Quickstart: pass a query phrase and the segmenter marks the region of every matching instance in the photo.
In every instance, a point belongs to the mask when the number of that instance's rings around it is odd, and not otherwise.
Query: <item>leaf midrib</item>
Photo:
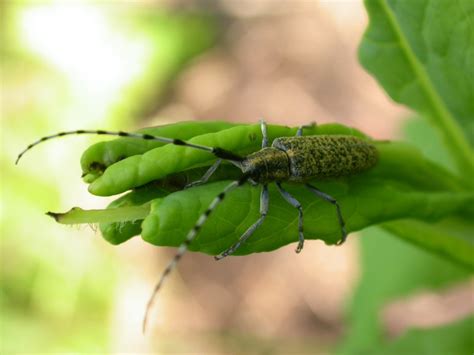
[[[419,80],[421,86],[434,107],[434,113],[438,115],[439,121],[441,125],[440,129],[446,140],[453,156],[457,163],[460,174],[470,175],[474,170],[474,159],[473,154],[459,126],[449,111],[446,107],[444,102],[435,90],[432,82],[418,59],[414,54],[402,30],[397,21],[396,16],[386,0],[378,0],[388,19],[389,23],[397,37],[401,48],[409,63]]]

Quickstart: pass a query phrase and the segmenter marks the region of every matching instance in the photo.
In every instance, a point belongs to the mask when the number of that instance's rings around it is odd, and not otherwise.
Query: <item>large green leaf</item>
[[[317,187],[338,199],[349,232],[359,230],[368,226],[409,216],[428,221],[434,221],[446,215],[460,213],[474,203],[474,195],[467,195],[458,193],[417,191],[410,186],[394,180],[382,180],[367,173],[351,178],[328,182],[316,182]],[[224,181],[173,193],[163,198],[154,200],[151,205],[151,209],[142,226],[142,237],[147,241],[156,245],[164,245],[178,246],[211,202],[230,181]],[[246,185],[230,193],[222,203],[209,218],[190,249],[215,255],[232,245],[258,217],[260,188]],[[290,243],[297,241],[297,210],[283,200],[272,184],[270,190],[270,209],[266,220],[263,224],[247,242],[239,248],[237,254],[241,255],[255,252],[270,251]],[[334,244],[342,237],[334,206],[319,199],[298,185],[287,185],[287,190],[298,199],[303,206],[305,221],[305,234],[307,239],[322,239],[328,244]],[[472,241],[465,245],[474,254],[474,245]],[[474,259],[469,265],[474,269]],[[474,214],[471,210],[471,219]]]
[[[391,97],[396,101],[407,105],[427,117],[440,131],[449,150],[457,164],[459,172],[470,178],[474,173],[474,157],[468,141],[474,147],[474,2],[470,0],[447,1],[441,0],[406,1],[402,0],[365,0],[370,22],[361,44],[359,54],[361,63],[369,72],[373,74]]]
[[[474,265],[474,225],[473,220],[456,218],[450,217],[435,223],[429,223],[413,220],[406,220],[381,224],[383,228],[397,236],[422,247],[451,258],[456,261],[472,266]]]
[[[474,237],[472,218],[463,219],[448,217],[435,222],[405,219],[381,224],[382,229],[374,228],[364,231],[361,236],[361,252],[362,274],[361,281],[356,290],[349,315],[350,327],[346,338],[340,348],[340,353],[390,353],[392,347],[405,346],[412,347],[411,352],[424,354],[418,348],[422,345],[429,346],[434,343],[428,330],[423,342],[416,343],[416,336],[412,334],[392,344],[384,341],[383,335],[384,331],[379,316],[384,305],[398,297],[405,297],[414,291],[440,288],[468,276],[470,272],[464,266],[472,269]],[[436,161],[448,167],[452,165],[450,157],[444,154],[432,128],[423,120],[418,118],[409,120],[404,132],[416,147],[422,151],[430,161]],[[454,349],[466,339],[465,334],[455,338],[446,333],[446,337],[458,343],[449,345]],[[445,328],[441,328],[434,333],[443,342]],[[441,258],[438,255],[455,260],[459,266]],[[427,253],[428,249],[435,253]]]
[[[361,63],[374,76],[393,99],[410,107],[429,120],[437,131],[437,135],[419,120],[408,132],[408,136],[431,160],[450,168],[456,166],[465,183],[467,192],[472,189],[474,172],[474,119],[474,2],[467,0],[448,1],[442,0],[365,0],[370,23],[361,43],[359,54]],[[474,237],[472,219],[468,217],[461,219],[450,216],[435,222],[407,219],[383,223],[384,230],[376,228],[364,232],[361,239],[362,278],[352,302],[348,335],[340,349],[341,353],[388,354],[443,354],[472,353],[472,319],[454,325],[432,330],[415,331],[410,329],[407,334],[394,342],[386,341],[379,317],[383,306],[398,297],[405,296],[416,290],[435,289],[470,275],[466,270],[422,249],[403,242],[403,240],[451,258],[462,264],[472,266]],[[442,137],[448,154],[441,147],[437,137]]]
[[[379,316],[384,305],[398,297],[407,297],[412,291],[440,288],[468,276],[470,272],[462,266],[471,266],[474,259],[473,247],[474,238],[472,218],[461,219],[449,217],[435,222],[405,219],[381,224],[382,229],[372,228],[363,232],[361,236],[361,252],[362,274],[361,281],[356,290],[349,315],[350,327],[346,338],[340,348],[340,353],[390,353],[392,347],[405,346],[411,347],[410,352],[424,354],[419,347],[423,345],[428,346],[435,343],[428,329],[423,342],[416,343],[416,337],[420,332],[408,332],[407,339],[402,338],[393,344],[384,341],[383,335],[384,331]],[[408,120],[404,133],[417,148],[431,161],[435,161],[448,167],[452,166],[452,161],[443,151],[433,130],[427,123],[419,118]],[[445,334],[456,343],[450,349],[455,349],[466,340],[465,334],[455,337]],[[443,334],[447,329],[441,328],[434,333],[444,345]],[[438,255],[455,260],[459,266],[441,258]],[[428,249],[435,253],[427,253]]]
[[[338,199],[349,231],[356,231],[371,225],[401,219],[417,219],[430,222],[456,215],[460,218],[467,219],[474,217],[473,194],[464,192],[463,183],[445,169],[426,159],[413,146],[395,142],[373,142],[378,151],[379,159],[375,167],[366,172],[342,179],[313,182],[321,189]],[[155,245],[179,245],[207,206],[228,182],[228,173],[237,171],[233,166],[227,165],[215,177],[221,181],[182,191],[167,190],[169,194],[145,204],[157,195],[139,201],[122,198],[111,206],[112,210],[90,213],[93,219],[87,220],[87,211],[75,210],[68,214],[56,217],[63,223],[79,222],[128,222],[107,227],[107,239],[118,244],[139,232],[138,221],[148,215],[143,225],[143,237]],[[145,184],[157,184],[152,181],[191,172],[196,167],[209,165],[215,158],[209,153],[166,144],[150,150],[141,155],[135,155],[107,167],[103,175],[95,180],[90,189],[105,195],[136,189]],[[229,195],[212,215],[190,249],[215,254],[232,244],[258,217],[259,188],[245,186]],[[242,254],[276,249],[297,239],[297,211],[284,201],[272,187],[270,211],[267,221],[238,252]],[[305,219],[305,232],[308,239],[321,239],[330,244],[337,242],[341,236],[334,206],[324,201],[319,200],[299,184],[287,187],[300,201],[304,207]],[[244,125],[194,137],[192,141],[211,146],[218,145],[224,148],[244,153],[259,148],[261,138],[260,125]],[[427,238],[418,243],[456,259],[454,243],[443,239],[448,247],[441,247],[431,239]],[[339,125],[325,125],[311,129],[319,134],[333,134],[342,132],[364,137],[361,133]],[[269,126],[271,137],[294,134],[295,129],[278,126]],[[473,247],[469,240],[466,250],[470,252]],[[457,261],[466,263],[466,256]]]
[[[432,221],[454,214],[470,218],[474,217],[473,194],[462,192],[462,185],[448,172],[427,160],[414,148],[402,143],[374,142],[379,152],[379,161],[376,167],[364,173],[333,181],[315,181],[316,185],[322,190],[334,196],[339,201],[349,231],[356,231],[381,222],[410,218]],[[152,202],[150,213],[143,224],[142,237],[155,245],[179,245],[202,213],[229,181],[225,181],[174,193]],[[258,217],[259,188],[245,186],[229,195],[208,220],[190,249],[215,255],[233,244]],[[294,208],[283,200],[275,190],[270,188],[271,203],[267,220],[249,241],[238,250],[237,254],[246,254],[254,252],[270,251],[297,240],[297,214]],[[340,239],[340,230],[333,205],[318,199],[298,184],[287,188],[304,205],[305,223],[305,234],[308,239],[321,239],[332,245]],[[204,162],[197,160],[181,161],[180,165],[161,165],[160,157],[167,159],[165,154],[159,154],[160,150],[168,149],[179,155],[179,147],[167,147],[154,149],[157,164],[174,173]],[[469,253],[474,251],[474,244],[468,240]],[[425,239],[426,246],[432,246],[433,240]],[[243,128],[238,131],[243,136],[247,136]],[[220,134],[212,134],[214,139]],[[208,159],[203,154],[200,159]],[[474,260],[469,265],[474,266]]]
[[[404,239],[417,245],[421,245],[438,253],[441,249],[444,255],[452,256],[459,261],[463,259],[469,264],[474,259],[474,255],[470,246],[474,243],[474,220],[449,218],[435,223],[428,224],[420,221],[408,220],[397,222],[386,223],[382,225],[383,228]],[[439,137],[435,133],[434,129],[425,121],[418,117],[414,117],[406,122],[404,132],[405,136],[418,148],[422,151],[427,158],[449,167],[452,166],[452,161],[440,147]]]

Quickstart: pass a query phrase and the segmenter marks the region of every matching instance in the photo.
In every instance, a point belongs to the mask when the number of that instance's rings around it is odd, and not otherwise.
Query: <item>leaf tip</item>
[[[52,212],[48,211],[50,212],[46,212],[46,215],[53,218],[55,221],[59,223],[60,222],[59,220],[62,215],[64,215],[64,213],[58,213]]]

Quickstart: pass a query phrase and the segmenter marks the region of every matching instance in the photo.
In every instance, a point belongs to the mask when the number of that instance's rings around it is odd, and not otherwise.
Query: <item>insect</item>
[[[282,197],[298,211],[298,243],[296,249],[297,254],[303,249],[304,241],[303,208],[299,201],[281,186],[286,182],[303,184],[311,193],[334,206],[341,233],[341,240],[336,244],[342,244],[347,238],[345,224],[338,201],[308,182],[313,179],[335,178],[351,175],[369,169],[377,163],[378,155],[375,146],[362,139],[347,135],[326,135],[304,136],[302,131],[309,126],[301,126],[297,131],[296,136],[275,138],[269,147],[266,123],[262,119],[260,123],[262,135],[261,149],[246,156],[242,156],[218,147],[211,147],[192,143],[182,140],[156,136],[144,133],[113,132],[102,130],[80,130],[63,132],[44,137],[31,144],[19,154],[16,164],[28,150],[47,140],[68,135],[86,134],[109,135],[157,141],[206,151],[214,155],[217,159],[200,180],[190,183],[186,188],[206,183],[225,159],[242,170],[241,177],[227,185],[214,199],[189,232],[175,255],[161,275],[148,302],[143,323],[143,331],[145,331],[149,311],[153,305],[156,296],[168,276],[175,267],[199,232],[204,223],[229,192],[248,182],[255,185],[261,185],[259,218],[246,230],[234,244],[215,257],[216,260],[220,260],[234,253],[263,223],[269,210],[269,194],[268,185],[274,182]]]

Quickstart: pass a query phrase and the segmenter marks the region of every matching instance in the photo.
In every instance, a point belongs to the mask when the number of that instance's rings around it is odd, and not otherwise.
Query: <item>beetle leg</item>
[[[316,126],[316,122],[312,122],[309,124],[305,125],[301,125],[298,129],[296,135],[297,136],[303,136],[303,131],[305,128],[308,129],[313,127]]]
[[[161,275],[159,280],[155,285],[154,289],[146,307],[145,315],[143,321],[143,333],[145,333],[149,312],[153,305],[157,294],[168,276],[173,271],[180,260],[188,249],[189,246],[196,237],[204,224],[207,220],[218,204],[222,202],[227,194],[238,187],[243,185],[247,181],[248,177],[244,176],[240,179],[232,182],[224,188],[225,189],[214,198],[206,210],[199,218],[193,227],[188,233],[185,239],[179,247],[177,252],[173,258],[169,263]]]
[[[200,179],[190,183],[185,186],[184,189],[187,189],[196,186],[201,185],[206,183],[212,175],[215,172],[222,162],[222,159],[217,159],[215,162],[206,172]]]
[[[335,206],[341,230],[342,235],[342,239],[336,245],[340,245],[346,241],[347,235],[345,225],[340,208],[340,207],[336,199],[335,199],[331,196],[321,191],[315,187],[309,184],[304,185],[311,191],[319,197],[328,202],[329,202]]]
[[[283,189],[283,188],[280,183],[277,182],[276,184],[280,192],[284,199],[294,207],[298,209],[299,217],[298,223],[299,241],[296,251],[298,253],[302,250],[304,245],[303,222],[303,212],[302,207],[299,201],[296,200],[290,193]]]
[[[245,242],[255,231],[263,222],[268,212],[269,205],[269,201],[268,184],[263,185],[260,197],[260,216],[258,220],[246,230],[246,231],[239,239],[236,243],[226,250],[219,255],[214,257],[216,260],[220,260],[225,257],[232,254],[239,248],[241,244]]]
[[[266,122],[262,119],[261,118],[260,123],[262,135],[262,148],[264,148],[268,147],[268,140],[267,127]]]
[[[248,182],[253,186],[258,186],[259,184],[252,179],[250,178],[249,177]]]

